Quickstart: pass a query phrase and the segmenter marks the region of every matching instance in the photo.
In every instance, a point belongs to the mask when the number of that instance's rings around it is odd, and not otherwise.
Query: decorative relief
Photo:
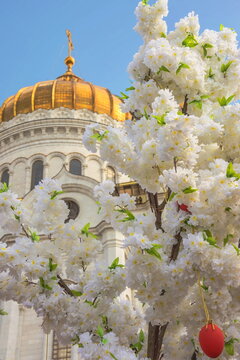
[[[44,140],[47,137],[51,137],[52,142],[56,138],[63,136],[70,139],[80,139],[85,130],[86,125],[92,122],[96,122],[101,124],[104,126],[122,127],[122,123],[118,122],[105,114],[94,113],[86,109],[77,110],[65,108],[56,108],[58,109],[48,110],[40,109],[28,114],[20,114],[8,122],[0,123],[0,151],[6,150],[15,147],[19,144],[23,144],[27,142],[32,142]]]
[[[112,119],[111,117],[105,114],[101,114],[95,113],[86,109],[81,109],[77,110],[65,108],[61,107],[56,109],[50,110],[39,109],[31,113],[25,114],[20,114],[15,117],[9,121],[1,123],[0,126],[1,130],[8,129],[16,125],[37,120],[53,119],[57,118],[58,119],[63,118],[72,119],[76,119],[84,121],[88,121],[100,123],[106,125],[111,125],[115,127],[121,127],[122,123]]]

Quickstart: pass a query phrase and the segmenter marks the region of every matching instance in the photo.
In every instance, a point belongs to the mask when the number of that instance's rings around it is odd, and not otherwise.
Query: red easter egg
[[[206,325],[200,330],[199,335],[199,342],[203,351],[208,357],[213,358],[217,358],[222,352],[224,348],[224,334],[223,332],[217,325],[213,324],[209,324],[207,325]]]
[[[188,206],[184,204],[180,204],[178,203],[179,210],[180,209],[183,211],[187,212],[191,214],[191,213],[188,208]]]

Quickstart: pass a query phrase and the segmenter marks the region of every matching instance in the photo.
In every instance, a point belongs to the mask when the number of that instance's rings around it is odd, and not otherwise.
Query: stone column
[[[42,356],[42,360],[51,360],[52,358],[53,340],[53,334],[51,331],[51,333],[47,335],[45,334],[43,335],[44,337],[43,351]]]
[[[27,166],[25,169],[26,174],[25,181],[25,194],[29,192],[30,191],[31,183],[31,170],[30,166]]]
[[[18,343],[19,315],[19,308],[18,304],[12,301],[4,303],[3,309],[9,314],[2,317],[0,332],[0,360],[16,360],[16,351]]]
[[[110,265],[115,258],[119,257],[119,263],[121,264],[125,264],[125,257],[124,253],[125,253],[123,246],[123,237],[122,233],[111,228],[106,228],[108,229],[105,229],[102,236],[103,242],[104,255],[106,263]]]

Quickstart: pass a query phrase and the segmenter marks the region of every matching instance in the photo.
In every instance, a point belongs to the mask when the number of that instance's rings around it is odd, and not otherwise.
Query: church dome
[[[68,56],[65,60],[68,70],[61,76],[54,80],[44,81],[36,83],[35,85],[22,88],[14,95],[6,99],[0,108],[0,123],[5,122],[10,120],[19,114],[25,114],[30,113],[38,109],[53,109],[61,107],[72,109],[86,109],[101,114],[106,114],[118,121],[123,121],[130,118],[130,114],[126,114],[122,113],[120,108],[121,100],[107,89],[93,84],[84,80],[73,74],[72,67],[75,61],[72,56]]]

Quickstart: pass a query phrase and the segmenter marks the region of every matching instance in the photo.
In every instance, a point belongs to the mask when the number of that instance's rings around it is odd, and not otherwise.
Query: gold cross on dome
[[[68,54],[69,58],[71,56],[71,52],[74,48],[72,41],[72,35],[70,31],[71,30],[66,30],[66,34],[68,38]]]

